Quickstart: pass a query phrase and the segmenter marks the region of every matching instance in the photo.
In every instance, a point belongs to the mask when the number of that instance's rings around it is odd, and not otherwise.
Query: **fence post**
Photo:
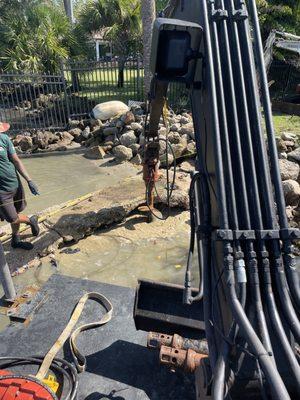
[[[67,90],[67,85],[64,72],[65,72],[63,61],[61,59],[61,74],[63,85],[64,94],[66,106],[66,115],[67,119],[66,123],[68,124],[71,118],[70,112],[69,101]]]
[[[137,59],[137,96],[139,101],[143,101],[145,99],[142,99],[140,83],[140,60],[138,56]]]
[[[16,297],[16,293],[11,275],[8,265],[5,258],[3,246],[1,242],[0,243],[0,281],[3,287],[5,296],[5,300],[11,301],[15,299]]]

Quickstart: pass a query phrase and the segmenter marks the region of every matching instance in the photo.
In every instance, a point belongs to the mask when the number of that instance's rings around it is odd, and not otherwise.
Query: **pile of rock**
[[[278,151],[280,160],[279,161],[281,176],[283,183],[283,187],[287,208],[287,214],[291,227],[300,227],[300,156],[299,135],[293,134],[289,132],[284,132],[281,137],[277,142]]]
[[[85,156],[92,159],[100,159],[112,154],[118,162],[130,161],[134,164],[141,164],[143,155],[145,116],[143,106],[134,106],[129,109],[124,103],[113,101],[100,104],[93,109],[91,119],[70,122],[68,131],[61,132],[39,131],[16,136],[13,141],[18,153],[31,153],[53,151],[61,151],[78,148],[83,146],[87,148]],[[187,113],[179,115],[170,112],[168,123],[169,127],[168,161],[170,165],[173,161],[173,154],[177,158],[183,155],[195,155],[194,129],[191,115]],[[159,126],[159,136],[161,140],[161,165],[165,166],[166,160],[165,154],[167,147],[165,140],[167,135],[167,130],[161,118]]]
[[[143,153],[143,147],[145,140],[144,132],[145,120],[145,112],[141,106],[135,106],[123,112],[119,113],[104,121],[100,119],[92,119],[90,122],[89,131],[90,135],[85,141],[85,145],[89,148],[86,153],[86,157],[95,158],[102,158],[106,154],[112,154],[118,162],[129,161],[135,164],[141,164]],[[169,126],[169,130],[168,139],[170,143],[168,147],[168,161],[171,165],[174,156],[177,158],[186,154],[195,155],[194,129],[191,115],[187,113],[181,115],[177,115],[170,113],[168,122]],[[167,129],[161,118],[159,126],[159,136],[161,140],[161,164],[165,166],[166,160],[165,154],[167,147],[166,143]],[[93,116],[98,114],[93,110]]]
[[[113,101],[97,105],[92,111],[90,119],[70,122],[68,131],[58,132],[39,131],[15,136],[13,141],[18,153],[27,153],[57,151],[80,148],[85,148],[85,157],[92,159],[101,159],[107,156],[114,156],[118,162],[129,161],[140,166],[143,158],[145,116],[145,112],[142,106],[137,105],[130,108],[121,102]],[[300,150],[299,135],[285,131],[277,141],[280,168],[287,208],[287,213],[292,226],[300,226]],[[159,126],[159,136],[161,140],[161,167],[166,166],[166,150],[168,150],[168,163],[173,164],[173,155],[177,158],[186,155],[192,156],[196,154],[194,129],[191,115],[187,113],[177,115],[170,111],[168,119],[169,129],[168,138],[170,144],[168,148],[165,140],[167,136],[167,128],[161,118]]]
[[[28,154],[40,152],[63,151],[70,149],[74,149],[82,147],[80,143],[76,142],[75,137],[71,133],[67,131],[59,132],[54,133],[50,131],[37,131],[33,133],[26,133],[18,135],[13,139],[14,146],[19,154]]]

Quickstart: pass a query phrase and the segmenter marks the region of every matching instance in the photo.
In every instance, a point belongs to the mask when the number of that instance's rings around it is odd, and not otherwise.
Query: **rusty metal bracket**
[[[208,354],[208,347],[206,339],[200,340],[185,338],[177,334],[169,335],[161,333],[153,332],[149,332],[147,339],[147,347],[150,349],[159,349],[163,346],[173,347],[173,348],[185,350],[191,349],[198,353],[203,354]]]
[[[182,369],[187,372],[194,373],[197,367],[199,367],[202,359],[209,357],[205,354],[200,354],[191,349],[187,350],[188,351],[165,346],[162,346],[160,350],[159,359],[161,364],[170,367],[173,372],[177,369]]]
[[[16,298],[13,303],[8,303],[0,307],[0,314],[5,315],[11,319],[11,321],[24,323],[30,321],[34,313],[43,305],[47,298],[47,296],[40,291],[39,287],[32,285],[34,286],[25,287],[22,292]]]

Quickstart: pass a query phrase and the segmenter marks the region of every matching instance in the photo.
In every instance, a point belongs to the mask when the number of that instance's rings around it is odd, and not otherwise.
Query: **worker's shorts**
[[[19,187],[13,191],[7,192],[0,192],[0,219],[3,221],[7,221],[8,223],[12,223],[18,219],[18,214],[25,209],[26,205],[25,194],[21,182]]]

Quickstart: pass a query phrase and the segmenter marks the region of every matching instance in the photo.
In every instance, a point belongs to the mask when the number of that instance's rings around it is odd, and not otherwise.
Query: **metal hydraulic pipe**
[[[299,290],[300,286],[299,281],[299,276],[295,264],[295,260],[293,254],[292,244],[290,240],[283,240],[283,249],[284,253],[283,255],[284,265],[287,276],[289,286],[293,299],[297,305],[297,309],[300,309],[300,297]],[[259,129],[257,137],[258,137],[260,141],[256,147],[257,153],[261,152],[264,161],[260,164],[264,168],[268,161],[264,148],[264,139],[262,133],[260,110],[260,104],[257,87],[253,87],[254,82],[253,79],[249,79],[253,105],[253,126],[257,125]],[[240,29],[246,44],[244,58],[245,56],[244,64],[247,74],[253,78],[256,74],[254,67],[254,62],[250,37],[248,31],[248,21],[244,19],[239,20]],[[271,228],[274,229],[276,222],[274,215],[268,216],[268,214],[273,208],[273,203],[270,198],[272,191],[269,186],[269,179],[265,179],[262,183],[263,190],[261,191],[266,199],[266,204],[268,204],[264,209],[266,217],[268,217],[270,221],[273,221]],[[245,2],[241,0],[239,2],[239,12],[246,12]],[[259,176],[262,180],[265,175],[260,168]],[[266,191],[265,188],[269,188]]]
[[[257,66],[261,81],[261,90],[264,110],[265,114],[266,128],[268,140],[268,144],[270,151],[271,174],[272,174],[277,203],[278,213],[281,227],[288,227],[288,222],[285,207],[285,201],[281,182],[281,178],[277,155],[277,151],[272,114],[271,104],[269,95],[268,82],[264,63],[263,48],[257,10],[255,0],[249,0],[248,3],[249,14],[251,18],[255,43],[254,50],[255,50]]]
[[[286,229],[288,228],[288,223],[285,206],[285,201],[281,181],[280,171],[278,162],[276,141],[275,139],[271,105],[268,86],[268,81],[264,63],[263,48],[260,31],[259,22],[256,4],[254,0],[249,0],[249,12],[251,17],[256,45],[255,49],[256,53],[257,66],[261,80],[261,87],[263,104],[264,108],[269,151],[271,166],[271,171],[276,197],[276,202],[278,210],[280,224],[281,228]],[[299,277],[295,265],[290,263],[290,253],[292,253],[291,242],[287,240],[284,245],[284,249],[285,253],[284,258],[285,264],[285,268],[290,289],[292,293],[294,300],[299,308],[300,302],[300,296]]]
[[[279,169],[274,131],[271,110],[267,81],[266,72],[264,67],[261,38],[255,1],[249,1],[255,39],[255,46],[257,62],[262,82],[262,90],[265,113],[266,123],[270,153],[271,169],[275,191],[280,224],[282,228],[286,229],[288,227],[283,193]],[[272,242],[273,250],[277,255],[275,261],[275,275],[278,289],[284,314],[289,324],[291,329],[299,343],[300,325],[291,300],[290,295],[281,261],[281,254],[278,248],[280,244]],[[296,270],[285,263],[285,267],[291,288],[293,290],[294,298],[298,299],[299,289],[295,287],[296,277],[294,277]],[[244,1],[240,0],[240,5],[244,11],[245,5]]]
[[[254,160],[252,148],[250,125],[248,118],[248,111],[243,94],[246,98],[244,78],[240,67],[238,70],[238,77],[240,81],[241,90],[242,94],[240,99],[243,109],[243,117],[246,123],[244,131],[245,135],[244,139],[247,143],[247,149],[250,166],[245,172],[252,184],[251,187],[252,189],[249,196],[253,207],[256,211],[254,216],[255,220],[254,228],[258,229],[262,229],[262,219],[255,170]],[[265,347],[271,354],[272,350],[271,343],[263,310],[260,292],[257,260],[254,251],[253,242],[248,242],[248,257],[250,284],[253,289],[252,293],[254,298],[256,308],[258,324],[258,328]],[[224,41],[223,50],[224,58],[228,71],[229,94],[232,101],[234,124],[235,125],[233,131],[236,132],[236,136],[241,137],[241,131],[239,127],[239,120],[238,111],[234,81],[232,63],[229,41],[227,19],[221,18],[219,23],[220,25],[220,32]],[[241,59],[238,47],[237,52],[237,65],[241,67]],[[252,227],[250,221],[246,221],[245,228],[250,230]],[[228,11],[224,9],[224,1],[220,0],[221,12]],[[248,211],[249,209],[248,202],[243,204]],[[212,0],[212,5],[215,5]],[[241,150],[239,149],[240,154]]]
[[[16,292],[8,265],[5,258],[4,251],[2,243],[0,243],[0,281],[3,287],[5,298],[5,300],[9,301],[13,301],[16,297]]]
[[[214,79],[213,59],[211,47],[211,38],[210,34],[208,13],[206,1],[201,1],[200,6],[203,17],[203,22],[205,33],[205,49],[207,62],[206,62],[208,86],[205,90],[209,100],[211,114],[214,148],[217,188],[217,198],[219,217],[219,224],[222,229],[228,229],[228,219],[224,178],[223,162],[222,157],[220,133],[218,115],[218,109],[216,93],[216,87]],[[210,321],[211,313],[211,302],[204,301],[204,315],[210,354],[212,348],[214,352],[210,357],[212,370],[214,370],[216,359],[216,352],[217,348],[211,342],[214,331],[211,326],[211,319]],[[211,293],[211,280],[212,276],[211,261],[209,261],[209,264],[204,266],[204,295],[208,299]],[[214,336],[214,341],[216,345],[216,339]]]
[[[270,188],[268,174],[266,170],[266,165],[268,165],[268,161],[264,147],[264,141],[262,133],[260,105],[258,94],[258,89],[256,83],[256,73],[254,63],[248,20],[244,18],[236,20],[244,45],[243,50],[243,63],[245,72],[249,77],[248,82],[252,104],[252,114],[251,119],[254,129],[256,128],[255,136],[258,142],[256,146],[258,157],[262,160],[260,164],[260,173],[262,189],[260,193],[263,193],[266,205],[265,212],[268,222],[268,228],[275,228],[275,219],[272,212],[273,208],[273,203],[270,198],[272,192]],[[294,372],[296,379],[299,379],[299,367],[292,349],[289,343],[280,318],[279,317],[273,293],[269,267],[267,265],[264,275],[264,283],[266,296],[270,319],[274,330],[282,346],[284,352],[291,368]],[[237,11],[245,14],[246,10],[245,3],[241,0],[238,6],[241,7],[237,10],[231,9],[232,14]],[[268,262],[267,257],[263,262]]]
[[[228,229],[228,218],[225,187],[224,182],[224,175],[222,153],[221,146],[220,129],[218,116],[219,114],[217,100],[216,86],[214,78],[213,59],[211,47],[211,39],[206,1],[201,1],[201,6],[204,24],[205,36],[205,47],[207,63],[206,64],[209,85],[207,89],[210,103],[212,124],[214,143],[214,148],[217,186],[217,196],[220,224],[220,229]]]
[[[278,313],[274,299],[272,290],[270,272],[269,268],[265,268],[264,277],[265,298],[266,296],[269,315],[272,326],[279,340],[295,380],[296,381],[299,389],[299,366],[288,341],[280,320],[278,317]],[[272,211],[273,207],[273,203],[270,198],[272,192],[270,189],[264,190],[270,186],[266,167],[268,164],[265,156],[264,147],[264,142],[261,134],[260,117],[258,113],[258,108],[256,103],[254,106],[254,118],[258,124],[258,130],[255,136],[258,142],[256,145],[256,149],[260,160],[262,160],[259,169],[259,175],[264,183],[261,191],[264,195],[266,205],[265,212],[267,214],[268,228],[273,228],[274,220]],[[264,266],[269,265],[269,260],[266,255],[265,246],[264,244],[262,249],[261,247],[262,260],[261,260]],[[255,85],[255,81],[256,75],[250,72],[249,85]],[[251,70],[251,66],[253,66],[251,58],[244,60],[244,65]],[[230,9],[232,17],[236,12],[234,8],[233,0],[229,0],[231,8]],[[252,92],[257,101],[256,92],[257,94],[256,88],[252,88]],[[235,25],[235,35],[238,36],[237,28]],[[246,37],[246,42],[248,42],[248,56],[249,54],[249,43]],[[236,18],[232,24],[236,25]],[[262,246],[263,241],[260,241],[260,246]]]
[[[283,286],[284,298],[286,304],[285,307],[288,312],[289,318],[292,322],[292,327],[295,327],[293,332],[298,332],[297,326],[297,322],[293,320],[293,314],[290,305],[289,307],[289,302],[287,290],[286,291]],[[238,78],[242,86],[241,88],[242,92],[241,101],[246,105],[245,101],[246,95],[243,73]],[[262,164],[262,170],[260,171],[263,175],[265,172],[265,181],[267,182],[268,178],[267,177],[264,157],[261,153],[263,159]],[[268,208],[271,210],[272,206],[272,201],[271,203],[270,197],[266,191],[264,190],[267,197],[266,199]],[[242,65],[241,53],[239,48],[237,48],[238,66]],[[276,274],[281,286],[285,283],[283,283],[284,278],[281,274]],[[270,213],[268,217],[269,223],[269,227],[273,225],[272,213]],[[265,253],[265,246],[262,241],[260,241],[261,249],[262,254]],[[234,30],[235,36],[239,35],[238,34],[236,26],[234,26]],[[261,223],[256,227],[260,230],[263,228]],[[248,144],[252,147],[251,138]],[[245,133],[249,133],[249,129],[245,129]],[[259,198],[257,192],[254,198]],[[245,113],[246,111],[248,115],[248,109],[245,109]],[[257,191],[257,187],[254,186],[255,191]],[[259,207],[258,203],[255,207]],[[262,320],[263,324],[266,322]],[[235,37],[236,41],[239,40]],[[260,145],[264,145],[261,142]],[[253,159],[253,153],[251,158]],[[256,173],[253,170],[252,173]],[[252,165],[252,170],[254,167]],[[249,126],[250,128],[250,123]]]
[[[222,133],[224,156],[226,175],[227,180],[228,178],[227,190],[229,209],[230,211],[229,216],[232,229],[237,230],[239,229],[236,201],[234,187],[234,181],[231,160],[230,146],[228,130],[228,125],[226,113],[226,107],[224,95],[224,88],[220,55],[217,26],[216,22],[213,20],[211,34],[214,47],[214,62],[218,96],[220,111],[220,128]],[[226,366],[231,346],[223,339],[222,345],[214,373],[212,392],[214,399],[223,399],[225,387],[225,378]],[[233,341],[237,332],[237,328],[236,324],[232,324],[228,334],[229,341]],[[241,283],[240,289],[244,300],[246,297],[246,283]],[[244,190],[243,192],[245,201],[247,200],[246,193],[246,187],[243,174],[242,173],[241,180]],[[240,255],[241,259],[243,258],[240,243],[236,243],[237,250]],[[211,10],[214,11],[214,5],[211,1]]]
[[[210,296],[212,284],[211,267],[210,269],[211,259],[210,251],[211,247],[209,236],[205,236],[203,240],[203,272],[202,276],[203,282],[203,294],[206,300],[203,303],[206,336],[209,348],[209,355],[212,368],[214,368],[217,357],[216,353],[217,349],[216,339],[214,330],[210,322],[212,320],[211,311],[212,308],[211,303],[211,296]],[[205,220],[200,223],[211,224],[210,217],[211,219],[211,208],[210,193],[207,180],[207,176],[206,179],[201,182],[201,189],[202,191],[201,196],[203,200],[203,207],[205,207],[203,213]],[[198,154],[201,154],[200,134],[206,134],[206,132],[201,131],[199,124],[199,120],[194,119],[195,129],[195,140]],[[199,172],[206,176],[206,169],[200,156],[198,160]],[[196,98],[192,93],[191,98],[191,103],[193,115],[196,115]]]

